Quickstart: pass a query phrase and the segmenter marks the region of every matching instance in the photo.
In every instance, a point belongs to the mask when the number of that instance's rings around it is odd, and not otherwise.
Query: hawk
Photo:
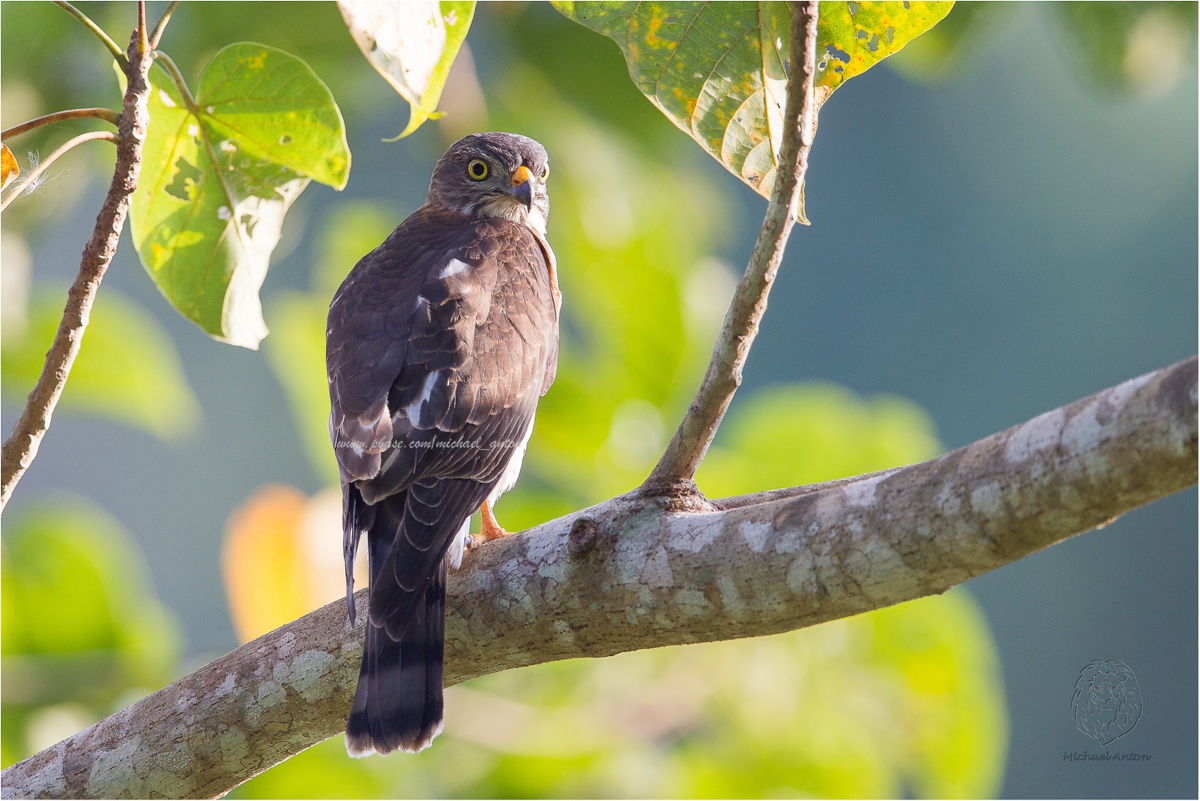
[[[561,302],[554,255],[546,240],[548,158],[543,146],[526,136],[495,132],[470,135],[453,144],[435,166],[427,201],[352,269],[331,301],[327,332],[327,367],[331,406],[329,429],[339,466],[343,493],[343,544],[350,620],[354,623],[353,564],[361,536],[366,534],[369,570],[369,613],[362,664],[345,737],[351,756],[422,750],[442,729],[444,621],[447,568],[460,566],[473,512],[482,510],[481,542],[505,535],[491,512],[499,496],[514,486],[532,430],[537,402],[554,381],[558,350],[558,315]]]

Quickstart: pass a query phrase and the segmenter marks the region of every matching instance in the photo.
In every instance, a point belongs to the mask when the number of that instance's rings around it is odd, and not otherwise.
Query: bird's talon
[[[467,550],[472,550],[487,542],[512,535],[500,526],[489,508],[489,504],[485,502],[481,507],[481,530],[477,533],[471,535],[470,541],[467,545]]]

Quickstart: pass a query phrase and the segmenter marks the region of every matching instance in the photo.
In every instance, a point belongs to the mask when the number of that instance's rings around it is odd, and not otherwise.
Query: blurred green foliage
[[[448,691],[447,732],[425,753],[388,759],[349,760],[340,736],[300,754],[237,789],[235,797],[628,797],[987,795],[997,790],[1008,739],[999,667],[986,624],[967,592],[956,592],[778,637],[639,652],[606,659],[555,663],[485,677]],[[488,82],[489,128],[528,132],[548,147],[553,165],[550,239],[558,257],[564,297],[561,359],[557,382],[541,403],[522,481],[500,504],[497,514],[510,529],[527,527],[635,487],[647,474],[701,376],[735,281],[732,268],[713,258],[734,225],[729,205],[690,165],[699,151],[670,154],[631,141],[574,98],[566,99],[543,71],[514,59]],[[932,457],[940,451],[931,420],[917,405],[895,396],[864,399],[829,384],[788,384],[741,396],[697,480],[712,495],[735,494],[871,471]],[[329,298],[346,272],[408,212],[385,200],[338,205],[319,226],[309,292],[289,290],[266,298],[267,317],[276,335],[266,340],[266,351],[288,397],[315,467],[331,484],[337,479],[327,442],[328,398],[323,379],[323,331]]]
[[[1115,93],[1140,93],[1167,88],[1178,75],[1184,63],[1195,58],[1197,35],[1197,2],[1113,2],[1109,3],[1058,3],[1054,8],[1066,42],[1080,71],[1095,85]]]
[[[777,637],[638,652],[598,661],[579,660],[496,674],[449,691],[447,733],[422,755],[351,761],[338,737],[303,753],[234,791],[239,797],[760,796],[976,796],[996,793],[1007,741],[1002,682],[986,623],[965,591],[955,592]],[[490,128],[521,131],[541,140],[553,155],[551,240],[559,258],[565,299],[559,379],[541,405],[522,483],[500,503],[499,516],[511,529],[526,527],[637,486],[650,469],[700,379],[736,276],[718,257],[741,220],[696,165],[704,156],[639,94],[614,44],[533,4],[481,8],[476,30],[490,68],[481,72]],[[5,763],[27,752],[27,723],[36,712],[75,702],[93,718],[110,711],[114,697],[134,686],[157,687],[174,659],[175,630],[148,591],[135,548],[102,512],[61,503],[6,522],[4,552]],[[824,480],[929,458],[940,451],[929,416],[901,397],[862,398],[829,384],[785,384],[739,396],[697,479],[709,495],[720,496]],[[308,291],[284,290],[265,298],[268,360],[283,385],[309,460],[324,483],[337,483],[328,437],[323,335],[328,301],[346,271],[412,209],[378,199],[338,203],[319,223]],[[353,120],[394,95],[363,63],[332,4],[183,4],[165,41],[189,75],[232,38],[251,36],[304,55]],[[8,46],[2,55],[6,77],[38,74],[38,111],[102,102],[63,60]],[[10,687],[30,658],[66,660],[75,696],[37,696],[9,705]],[[5,24],[67,39],[71,19],[5,3]],[[114,32],[127,28],[128,6],[83,5]],[[116,353],[170,340],[160,332],[128,331]],[[121,668],[77,667],[98,652]],[[89,638],[67,637],[86,618]],[[100,304],[87,342],[100,332]],[[140,387],[150,379],[134,375],[122,383]],[[73,383],[90,354],[86,343]]]
[[[1197,2],[1056,2],[1038,4],[1048,25],[1057,27],[1063,46],[1075,64],[1077,76],[1091,86],[1114,95],[1142,95],[1166,92],[1180,75],[1184,64],[1195,59],[1197,38]],[[939,80],[959,73],[1012,13],[1012,4],[997,2],[958,2],[939,24],[887,63],[907,77],[922,80]]]
[[[69,496],[41,498],[10,511],[5,518],[0,586],[3,595],[0,657],[3,661],[3,762],[6,766],[125,706],[171,679],[179,657],[180,633],[171,613],[157,601],[140,549],[115,519],[91,502]]]
[[[743,400],[723,423],[718,443],[711,448],[696,477],[697,483],[709,497],[726,497],[780,487],[808,484],[932,458],[940,452],[932,420],[917,404],[896,396],[861,398],[843,387],[819,382],[764,387]]]
[[[110,288],[98,293],[86,334],[57,410],[108,418],[142,429],[166,440],[177,440],[193,432],[201,417],[201,409],[186,378],[174,344],[156,318],[131,299]],[[25,312],[25,324],[18,329],[6,329],[0,349],[0,374],[6,399],[22,401],[33,387],[44,366],[45,357],[61,319],[66,296],[65,288],[40,287],[34,293]]]

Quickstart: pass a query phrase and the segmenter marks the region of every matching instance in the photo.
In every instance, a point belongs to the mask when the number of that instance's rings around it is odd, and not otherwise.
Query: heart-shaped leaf
[[[765,197],[770,197],[782,140],[790,39],[789,10],[785,2],[576,2],[557,0],[553,5],[567,17],[614,40],[623,52],[635,84],[662,112],[728,169]],[[818,24],[818,72],[815,79],[817,107],[847,79],[864,71],[934,25],[948,12],[952,2],[821,2]]]
[[[410,122],[395,139],[403,138],[413,132],[426,120],[442,116],[436,110],[449,70],[469,29],[474,11],[475,2],[423,0],[380,2],[369,0],[339,0],[338,6],[354,40],[372,65],[410,105]]]
[[[253,43],[237,43],[220,50],[202,74],[194,107],[190,107],[167,71],[151,70],[150,126],[143,150],[143,169],[131,209],[132,234],[143,263],[160,290],[182,314],[219,340],[254,349],[267,333],[258,296],[288,208],[312,178],[341,190],[349,177],[350,157],[340,112],[327,88],[304,62],[280,50]]]

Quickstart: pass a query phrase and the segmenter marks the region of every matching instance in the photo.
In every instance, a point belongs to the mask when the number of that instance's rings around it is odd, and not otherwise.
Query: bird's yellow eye
[[[548,164],[544,168],[540,180],[544,182],[548,179],[550,172],[550,168]]]
[[[469,162],[467,169],[468,174],[471,179],[478,181],[484,180],[489,175],[489,166],[487,162],[479,159],[476,159]]]

